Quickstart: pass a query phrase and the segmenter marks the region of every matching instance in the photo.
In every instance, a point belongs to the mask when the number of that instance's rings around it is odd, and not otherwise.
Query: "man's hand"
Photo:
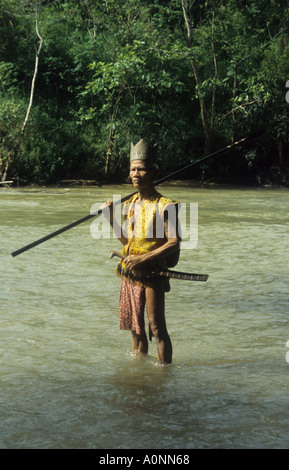
[[[127,256],[124,261],[129,270],[140,269],[138,268],[142,267],[145,262],[144,258],[143,260],[143,255],[136,255],[132,254],[132,255]]]
[[[102,213],[106,220],[111,224],[112,224],[113,220],[113,201],[109,200],[106,200],[100,207],[100,208],[102,211]]]

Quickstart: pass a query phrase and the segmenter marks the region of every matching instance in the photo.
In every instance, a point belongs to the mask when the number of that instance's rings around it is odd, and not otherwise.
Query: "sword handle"
[[[114,250],[110,250],[110,258],[114,258],[112,257],[116,256],[122,259],[123,261],[126,257],[126,256]]]

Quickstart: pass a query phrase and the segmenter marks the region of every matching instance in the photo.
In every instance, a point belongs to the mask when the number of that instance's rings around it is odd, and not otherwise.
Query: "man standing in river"
[[[172,362],[172,344],[166,327],[165,312],[165,292],[169,291],[169,285],[168,280],[143,278],[142,274],[175,265],[178,259],[179,247],[179,238],[177,230],[177,204],[157,192],[153,184],[157,172],[154,151],[142,138],[135,146],[131,143],[130,168],[130,177],[134,186],[138,192],[125,202],[123,211],[125,220],[124,226],[126,230],[121,230],[117,221],[115,220],[112,201],[107,201],[102,208],[109,207],[109,221],[123,246],[122,253],[125,259],[121,260],[117,268],[117,273],[121,278],[120,301],[119,305],[120,319],[120,329],[131,330],[132,336],[132,346],[135,353],[148,354],[148,342],[145,329],[144,312],[146,304],[149,327],[149,338],[155,336],[158,352],[158,360],[163,364]]]

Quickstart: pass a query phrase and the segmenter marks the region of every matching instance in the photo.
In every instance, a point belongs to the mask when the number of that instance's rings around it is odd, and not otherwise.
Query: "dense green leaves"
[[[9,162],[9,177],[44,183],[53,182],[65,177],[121,179],[127,175],[129,144],[143,137],[157,144],[161,171],[170,171],[203,155],[205,149],[215,150],[259,128],[266,130],[263,138],[247,147],[237,149],[233,166],[223,160],[204,168],[203,178],[229,182],[286,182],[289,173],[288,154],[289,105],[286,100],[286,83],[289,79],[289,1],[261,0],[246,2],[239,0],[197,2],[177,0],[41,0],[0,0],[0,178]],[[28,103],[38,38],[35,32],[36,13],[43,42],[39,63],[32,109],[27,128],[16,155],[15,144],[19,139]],[[199,177],[200,173],[186,176]]]

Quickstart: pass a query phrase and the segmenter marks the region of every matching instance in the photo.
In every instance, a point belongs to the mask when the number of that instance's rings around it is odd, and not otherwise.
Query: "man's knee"
[[[165,328],[161,328],[159,324],[156,322],[150,322],[149,324],[152,334],[154,337],[154,338],[159,340],[164,339],[165,335]]]

